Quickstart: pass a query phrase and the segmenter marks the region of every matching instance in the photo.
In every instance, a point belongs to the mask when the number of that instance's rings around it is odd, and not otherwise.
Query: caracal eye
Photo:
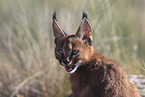
[[[72,50],[72,55],[78,55],[79,54],[79,50]]]
[[[62,55],[63,54],[63,50],[62,49],[58,49],[57,53],[60,55]]]

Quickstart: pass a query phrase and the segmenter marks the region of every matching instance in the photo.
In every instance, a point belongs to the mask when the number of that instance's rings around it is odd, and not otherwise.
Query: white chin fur
[[[71,73],[71,74],[75,72],[79,66],[78,64],[73,70],[69,72],[65,69],[67,73]]]
[[[74,73],[82,62],[83,61],[78,61],[76,64],[76,66],[72,71],[68,72],[65,67],[64,67],[66,71],[66,72],[71,74]]]

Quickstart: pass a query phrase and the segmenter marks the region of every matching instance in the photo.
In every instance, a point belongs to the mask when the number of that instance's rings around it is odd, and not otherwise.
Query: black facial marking
[[[77,38],[77,36],[75,35],[70,35],[72,36],[68,36],[67,39],[67,44],[69,42],[69,38],[74,38],[72,37]],[[72,45],[72,50],[74,48],[75,44],[73,42]]]
[[[73,56],[71,54],[69,60],[72,60]]]
[[[71,35],[66,38],[69,38],[78,37],[75,35]]]
[[[69,62],[68,60],[64,60],[63,63],[67,65]]]
[[[73,42],[72,45],[72,50],[74,48],[75,44]]]

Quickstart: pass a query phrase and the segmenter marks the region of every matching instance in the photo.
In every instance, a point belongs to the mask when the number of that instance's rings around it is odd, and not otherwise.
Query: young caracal
[[[56,45],[55,50],[55,54],[56,58],[60,63],[65,68],[66,72],[70,73],[70,80],[72,92],[72,97],[140,97],[139,91],[138,90],[133,84],[129,82],[128,77],[128,76],[124,70],[116,63],[109,59],[101,53],[96,50],[95,49],[92,45],[92,40],[93,42],[92,35],[92,29],[90,24],[87,18],[87,14],[84,10],[81,23],[76,33],[76,34],[67,35],[62,29],[59,25],[56,18],[56,12],[54,12],[53,17],[53,21],[52,25],[53,31],[55,38],[55,43]]]

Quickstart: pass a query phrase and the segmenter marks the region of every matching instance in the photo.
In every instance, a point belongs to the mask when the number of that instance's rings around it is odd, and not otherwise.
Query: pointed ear
[[[53,21],[52,25],[54,36],[55,36],[55,40],[65,36],[66,35],[64,31],[62,30],[57,21],[56,16],[56,12],[54,12],[53,15]]]
[[[90,46],[92,45],[92,41],[93,41],[92,37],[92,33],[91,26],[88,20],[87,21],[87,16],[86,12],[84,13],[83,11],[83,18],[81,23],[76,34],[84,43]]]

